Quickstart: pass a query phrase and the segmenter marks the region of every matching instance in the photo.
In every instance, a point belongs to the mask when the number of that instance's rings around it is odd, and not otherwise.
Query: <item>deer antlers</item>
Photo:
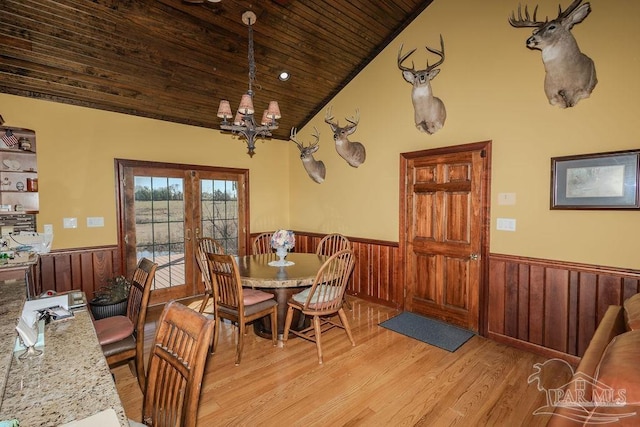
[[[318,145],[319,141],[319,137],[320,137],[318,129],[314,126],[314,133],[311,135],[315,138],[315,142],[309,144],[308,148],[304,146],[304,143],[299,142],[297,139],[297,130],[298,129],[294,128],[291,129],[290,140],[295,143],[300,150],[301,151],[305,149],[306,148],[308,149]]]
[[[520,28],[521,27],[540,27],[548,22],[548,16],[545,21],[537,21],[536,16],[538,5],[535,6],[532,19],[530,16],[527,7],[525,4],[524,19],[523,18],[520,3],[518,9],[518,19],[515,18],[515,14],[513,12],[508,22],[514,27]],[[562,12],[561,5],[558,6],[558,17],[554,20],[561,20],[567,17],[578,7],[582,0],[575,0],[572,4],[568,6],[566,10]]]
[[[430,66],[427,60],[427,68],[421,71],[428,72],[432,70],[443,63],[445,58],[444,45],[442,35],[440,35],[441,50],[437,50],[429,47],[430,46],[424,46],[428,51],[437,55],[441,58],[439,61]],[[415,48],[410,51],[404,55],[402,55],[402,50],[403,46],[402,44],[398,53],[397,63],[398,67],[402,71],[408,71],[415,74],[415,66],[413,62],[411,68],[406,67],[401,64],[417,50]]]

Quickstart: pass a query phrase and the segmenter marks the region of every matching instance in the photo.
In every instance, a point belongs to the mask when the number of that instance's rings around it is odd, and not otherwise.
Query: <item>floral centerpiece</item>
[[[292,249],[295,245],[295,237],[294,233],[290,230],[284,230],[282,229],[277,231],[272,235],[271,242],[271,247],[275,249],[282,248],[288,250]]]
[[[295,245],[295,234],[290,230],[286,230],[282,229],[277,231],[272,235],[271,242],[271,247],[274,248],[281,261],[283,261],[286,256],[288,250],[292,249]]]

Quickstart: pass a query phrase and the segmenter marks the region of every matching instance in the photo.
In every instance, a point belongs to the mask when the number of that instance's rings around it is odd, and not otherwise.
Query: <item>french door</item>
[[[149,258],[158,264],[151,295],[151,303],[155,304],[199,294],[203,291],[198,268],[195,259],[195,250],[198,237],[213,237],[223,245],[228,254],[245,254],[248,241],[248,170],[115,159],[118,184],[119,244],[125,273],[129,278],[141,257]]]

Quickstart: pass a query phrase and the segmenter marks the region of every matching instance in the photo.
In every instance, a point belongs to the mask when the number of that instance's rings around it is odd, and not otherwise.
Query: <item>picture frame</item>
[[[632,150],[557,157],[551,158],[551,209],[588,209],[621,210],[640,209],[640,193],[639,189],[640,167],[640,149]]]

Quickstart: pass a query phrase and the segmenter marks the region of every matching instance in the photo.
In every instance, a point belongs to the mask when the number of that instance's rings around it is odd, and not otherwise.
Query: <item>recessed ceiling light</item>
[[[280,79],[278,80],[285,81],[289,80],[290,76],[290,73],[287,71],[282,71],[282,73],[281,71],[278,77]]]

